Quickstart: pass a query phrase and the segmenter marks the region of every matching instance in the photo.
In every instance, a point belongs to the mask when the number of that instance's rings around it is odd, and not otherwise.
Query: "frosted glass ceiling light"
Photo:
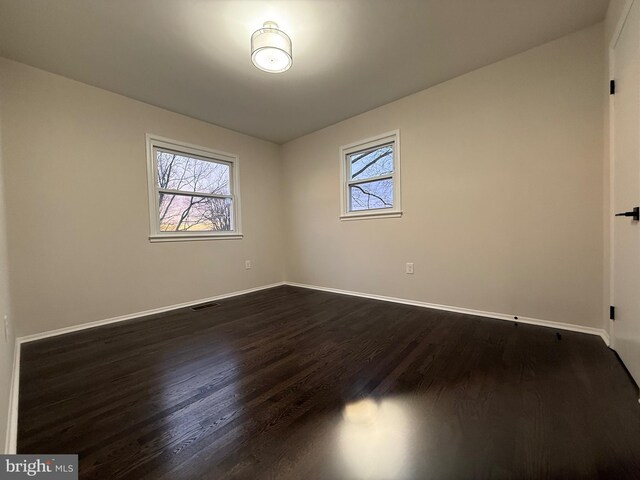
[[[251,38],[251,58],[254,65],[261,70],[271,73],[280,73],[289,69],[292,64],[292,47],[291,40],[287,34],[278,29],[278,25],[274,22],[269,22],[264,23],[262,28],[254,32]]]

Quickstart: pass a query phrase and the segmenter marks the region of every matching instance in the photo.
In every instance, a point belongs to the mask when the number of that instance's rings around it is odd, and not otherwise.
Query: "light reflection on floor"
[[[348,472],[349,478],[362,479],[380,479],[391,480],[411,478],[413,456],[411,451],[413,431],[410,406],[400,398],[376,400],[367,398],[346,405],[343,411],[343,418],[338,427],[337,436],[337,443],[344,468],[344,473]]]

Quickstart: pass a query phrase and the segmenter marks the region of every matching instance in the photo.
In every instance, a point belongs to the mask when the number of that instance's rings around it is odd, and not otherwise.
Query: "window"
[[[401,216],[400,194],[400,162],[399,131],[395,131],[341,147],[340,152],[340,157],[342,177],[342,219],[368,218],[375,217],[396,217]]]
[[[148,179],[150,214],[150,241],[192,240],[220,238],[241,238],[239,206],[239,191],[237,182],[238,170],[238,160],[236,156],[155,136],[147,135]]]

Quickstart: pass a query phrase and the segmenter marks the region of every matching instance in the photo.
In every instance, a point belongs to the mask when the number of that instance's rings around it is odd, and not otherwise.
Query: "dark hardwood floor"
[[[18,452],[23,453],[79,453],[81,479],[378,479],[469,479],[492,478],[535,479],[640,478],[640,408],[637,391],[613,353],[599,337],[290,287],[281,287],[220,301],[218,306],[197,311],[185,309],[26,344],[22,348]]]

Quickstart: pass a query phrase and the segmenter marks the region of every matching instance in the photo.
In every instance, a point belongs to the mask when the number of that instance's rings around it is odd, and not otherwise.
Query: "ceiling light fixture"
[[[287,34],[277,28],[278,26],[275,22],[270,21],[263,23],[263,28],[259,29],[252,34],[251,39],[251,57],[253,64],[259,69],[271,73],[280,73],[289,69],[292,64],[292,47],[291,40]]]

